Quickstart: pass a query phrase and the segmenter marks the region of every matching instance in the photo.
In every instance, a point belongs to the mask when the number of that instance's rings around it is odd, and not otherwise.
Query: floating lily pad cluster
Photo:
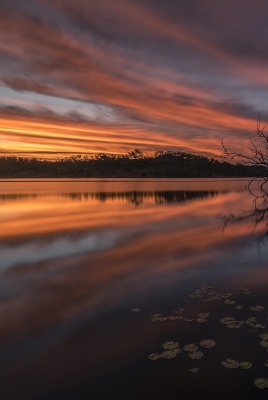
[[[227,300],[233,296],[233,294],[229,292],[223,293],[215,291],[214,286],[206,285],[200,285],[202,286],[189,296],[192,298],[202,299],[202,300],[207,302],[214,301],[223,300],[227,301],[227,305],[230,301],[232,302],[233,300]],[[235,303],[230,303],[233,304]]]
[[[153,361],[163,358],[170,359],[176,358],[178,355],[178,354],[182,353],[182,349],[180,348],[179,347],[179,343],[174,341],[167,341],[162,344],[162,348],[165,350],[161,353],[153,353],[149,355],[149,359]]]
[[[219,301],[223,300],[224,303],[231,306],[234,306],[234,309],[240,311],[245,310],[245,306],[241,304],[236,304],[236,300],[234,298],[234,293],[230,292],[226,292],[224,293],[216,291],[213,286],[203,285],[193,293],[189,297],[201,299],[204,301]],[[219,320],[228,328],[232,328],[237,329],[244,325],[247,325],[254,329],[263,329],[267,326],[259,323],[256,317],[250,316],[245,320],[241,320],[234,317],[224,317]],[[266,309],[263,305],[256,304],[249,307],[250,312],[256,312],[261,313]],[[244,286],[240,286],[240,290],[243,295],[247,296],[256,297],[249,288]]]
[[[226,326],[228,328],[233,328],[237,329],[244,325],[247,325],[251,327],[252,328],[257,328],[262,329],[266,328],[266,326],[259,323],[258,322],[257,318],[253,317],[250,317],[245,320],[238,320],[234,318],[236,317],[225,317],[220,319],[220,322]]]
[[[245,296],[256,297],[248,287],[244,286],[240,286],[239,303],[236,298],[237,290],[233,293],[229,291],[223,292],[216,291],[214,286],[210,285],[202,285],[189,296],[192,298],[207,302],[219,301],[231,307],[230,310],[234,310],[234,315],[228,316],[224,315],[220,316],[219,322],[225,327],[229,329],[250,328],[250,331],[256,332],[259,336],[259,343],[265,352],[268,352],[268,334],[267,329],[265,332],[266,325],[262,323],[265,317],[268,321],[268,317],[265,313],[265,307],[255,301],[252,306],[244,305],[240,295]],[[178,341],[169,341],[162,344],[163,351],[160,353],[153,353],[148,356],[150,360],[168,359],[173,359],[180,355],[185,355],[193,360],[201,360],[205,355],[206,349],[210,349],[216,345],[216,341],[211,339],[205,339],[197,343],[189,343],[185,344],[180,347]],[[151,322],[175,321],[203,323],[207,322],[210,316],[210,312],[198,312],[194,318],[187,316],[184,309],[180,308],[171,314],[165,315],[158,313],[151,316]],[[232,370],[238,369],[247,370],[252,368],[252,362],[247,360],[238,361],[232,358],[227,358],[219,363],[225,368]],[[264,377],[254,379],[255,386],[260,389],[268,389],[268,378]],[[187,370],[195,375],[200,370],[196,366]],[[242,319],[236,315],[245,315],[248,311],[250,314]],[[263,361],[263,366],[268,368],[268,359]],[[260,316],[261,320],[258,319]]]
[[[153,353],[149,355],[149,359],[153,361],[165,358],[166,359],[172,359],[176,358],[180,354],[186,354],[190,358],[195,360],[199,360],[204,357],[204,352],[199,349],[200,345],[204,349],[208,349],[213,347],[216,345],[216,341],[211,339],[206,339],[199,342],[199,346],[197,344],[193,343],[186,344],[181,348],[179,347],[179,343],[175,341],[168,341],[163,343],[161,347],[165,350],[161,353]]]
[[[198,346],[196,344],[192,343],[191,343],[183,346],[183,350],[187,353],[188,357],[192,359],[199,359],[203,358],[204,354],[202,351],[198,350]]]
[[[152,322],[156,322],[173,321],[180,321],[188,323],[191,322],[204,323],[208,321],[208,318],[210,314],[209,312],[198,313],[195,318],[191,318],[184,316],[184,309],[179,309],[174,312],[174,314],[165,315],[158,313],[152,314],[151,319]]]
[[[225,304],[233,305],[237,303],[236,302],[233,298],[234,294],[231,292],[226,292],[222,293],[215,290],[214,286],[206,285],[200,285],[202,286],[198,289],[193,292],[195,293],[190,294],[190,297],[193,298],[201,299],[206,302],[217,301],[223,300]],[[243,295],[252,296],[256,297],[252,293],[250,289],[244,286],[240,286],[240,290]],[[261,311],[263,310],[262,306],[256,306],[256,310],[252,310],[255,311]],[[239,305],[237,309],[243,309],[243,306]]]
[[[228,369],[235,369],[240,367],[243,369],[249,369],[252,367],[252,363],[249,361],[242,361],[240,362],[234,359],[229,359],[229,358],[221,362],[222,366],[223,366]]]

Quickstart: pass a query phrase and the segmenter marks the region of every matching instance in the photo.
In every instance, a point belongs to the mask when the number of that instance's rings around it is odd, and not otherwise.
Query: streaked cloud
[[[191,0],[186,1],[130,0],[81,0],[74,2],[70,0],[26,0],[22,2],[11,0],[7,3],[0,0],[0,115],[1,153],[6,154],[41,155],[53,158],[59,154],[99,152],[124,152],[137,147],[147,152],[159,149],[181,149],[215,156],[221,153],[220,139],[225,138],[235,148],[239,148],[254,131],[258,112],[266,119],[266,106],[268,98],[267,57],[264,42],[268,29],[265,23],[268,7],[266,0],[258,0],[253,4],[250,0],[222,1],[202,0],[198,2]]]

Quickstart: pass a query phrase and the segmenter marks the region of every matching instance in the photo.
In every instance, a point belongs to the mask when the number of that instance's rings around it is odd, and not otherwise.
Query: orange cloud
[[[257,98],[258,93],[265,98],[265,92],[260,92],[260,83],[266,86],[267,80],[265,73],[266,60],[247,63],[234,52],[227,33],[223,31],[223,19],[218,15],[216,23],[210,20],[210,2],[202,1],[203,7],[196,6],[200,13],[201,22],[196,23],[194,15],[185,21],[188,4],[172,6],[175,10],[162,9],[160,3],[149,1],[115,0],[111,9],[109,0],[103,0],[100,4],[92,1],[68,2],[44,0],[38,2],[40,9],[34,6],[31,13],[21,5],[21,12],[14,12],[12,5],[7,5],[0,10],[0,51],[5,61],[0,76],[1,109],[0,150],[6,154],[42,154],[52,158],[60,154],[100,152],[125,152],[135,147],[145,151],[180,148],[184,150],[217,156],[221,152],[220,139],[226,136],[234,148],[240,145],[255,129],[257,113],[263,111],[263,105]],[[250,89],[253,98],[242,95],[247,80],[254,86]],[[213,28],[217,22],[220,29],[213,36],[205,23],[207,19]],[[80,115],[75,120],[69,116],[78,111]],[[24,108],[27,112],[16,111],[14,106]],[[235,25],[230,19],[231,29],[235,32]],[[8,96],[3,93],[8,87],[10,92]],[[101,107],[107,108],[108,117]],[[12,113],[6,105],[13,107]],[[67,106],[62,100],[69,101]]]

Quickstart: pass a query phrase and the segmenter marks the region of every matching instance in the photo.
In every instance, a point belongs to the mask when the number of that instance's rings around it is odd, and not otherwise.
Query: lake
[[[253,198],[244,188],[248,181],[242,179],[142,180],[24,180],[14,179],[0,181],[0,297],[0,341],[1,395],[3,399],[160,399],[267,399],[268,388],[260,389],[267,384],[268,372],[268,252],[263,236],[265,223],[256,227],[252,221],[243,219],[225,226],[226,219],[231,215],[239,216],[243,210],[252,210]]]

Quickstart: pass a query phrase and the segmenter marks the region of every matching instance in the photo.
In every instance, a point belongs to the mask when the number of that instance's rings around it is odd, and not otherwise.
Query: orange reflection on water
[[[163,335],[169,336],[172,329],[168,324],[156,330],[143,321],[138,326],[129,316],[131,307],[149,303],[179,293],[190,284],[196,288],[202,283],[221,282],[225,279],[232,281],[254,278],[256,283],[267,281],[267,275],[255,268],[264,261],[258,261],[258,253],[254,241],[259,232],[255,232],[254,237],[249,236],[248,223],[242,223],[229,227],[222,233],[223,221],[220,217],[239,212],[252,206],[252,199],[243,191],[228,190],[228,185],[223,183],[187,182],[83,182],[71,183],[66,181],[43,184],[37,182],[27,183],[6,183],[0,194],[0,217],[1,221],[0,244],[0,291],[1,295],[0,312],[0,321],[4,321],[0,330],[0,345],[12,355],[8,359],[11,375],[31,370],[32,366],[38,364],[43,376],[53,376],[57,382],[61,381],[60,368],[64,378],[77,376],[79,370],[92,368],[94,358],[94,371],[102,371],[103,366],[124,361],[129,352],[135,353],[143,347],[143,358],[148,352],[148,340],[158,340],[161,344]],[[39,350],[37,340],[46,342],[45,351]],[[17,356],[25,347],[28,358]],[[136,335],[137,326],[142,328],[142,335]],[[61,360],[66,356],[69,363],[63,366]],[[76,341],[69,346],[69,337]],[[119,312],[123,315],[117,326]],[[243,264],[246,259],[251,268]],[[207,312],[212,305],[206,305]],[[103,351],[99,351],[99,342]],[[55,347],[58,353],[55,357]]]
[[[69,234],[104,229],[127,229],[134,226],[145,226],[172,218],[179,218],[184,215],[193,214],[204,217],[207,213],[207,206],[210,210],[210,217],[224,212],[224,203],[221,197],[217,197],[217,191],[177,191],[173,193],[168,191],[161,191],[104,192],[42,193],[21,193],[17,194],[11,193],[0,194],[0,201],[1,207],[0,216],[2,227],[0,234],[0,240],[23,239],[43,235],[48,236],[63,233]],[[207,199],[208,203],[194,203],[195,199]],[[166,204],[173,207],[162,207]],[[228,202],[232,201],[229,195]]]

